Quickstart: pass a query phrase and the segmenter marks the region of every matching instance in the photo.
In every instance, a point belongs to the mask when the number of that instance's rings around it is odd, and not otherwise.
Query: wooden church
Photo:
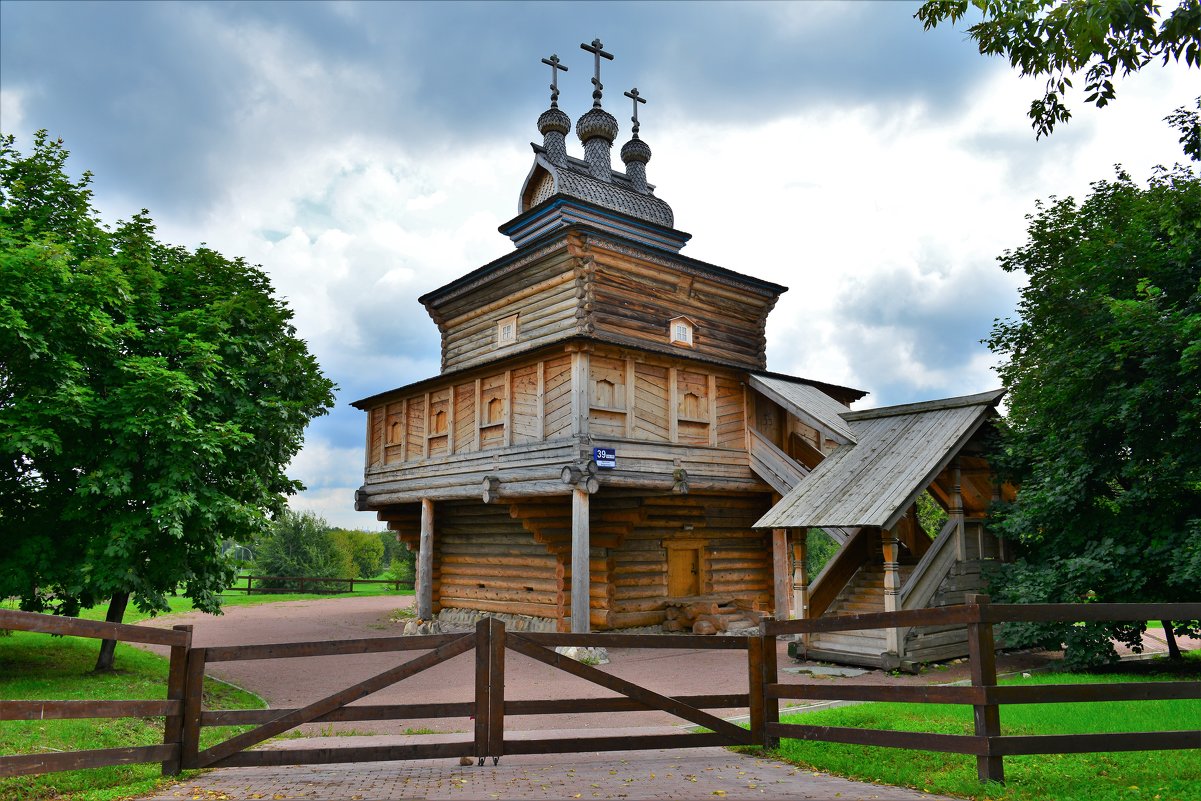
[[[995,491],[979,446],[1000,393],[860,412],[849,408],[865,391],[767,371],[765,323],[785,287],[680,254],[690,235],[676,229],[672,211],[646,180],[651,149],[639,136],[637,88],[626,93],[634,106],[632,136],[620,149],[624,173],[610,164],[619,124],[602,106],[601,60],[613,57],[596,41],[580,46],[594,58],[593,106],[575,122],[584,158],[567,153],[571,119],[557,106],[559,58],[543,59],[552,72],[551,105],[537,120],[543,139],[519,196],[519,214],[500,228],[515,250],[419,298],[441,332],[442,374],[355,402],[367,415],[365,482],[356,495],[356,509],[373,512],[418,553],[417,608],[419,618],[461,627],[480,615],[504,615],[513,625],[576,632],[654,626],[712,632],[768,614],[786,617],[952,603],[980,587],[980,560],[1000,555],[981,522]],[[897,631],[871,636],[828,637],[803,644],[817,657],[870,664],[890,664],[967,653],[955,633]],[[813,583],[804,573],[805,529],[821,528],[841,544],[836,556]],[[949,510],[948,529],[933,541],[915,524],[914,500],[927,489]]]

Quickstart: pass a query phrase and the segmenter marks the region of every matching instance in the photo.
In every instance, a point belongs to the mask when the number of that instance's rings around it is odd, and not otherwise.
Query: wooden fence
[[[192,647],[190,625],[167,630],[0,610],[0,628],[162,645],[171,648],[166,700],[0,702],[0,721],[164,716],[162,745],[0,757],[0,777],[141,762],[160,762],[166,776],[193,767],[304,764],[466,756],[499,759],[501,755],[747,744],[772,746],[780,737],[976,755],[980,780],[1004,781],[1003,757],[1010,755],[1201,748],[1201,731],[1182,731],[1020,736],[1001,734],[1001,704],[1201,699],[1201,682],[1187,681],[1130,684],[997,686],[993,625],[1006,622],[1201,620],[1201,604],[992,605],[986,596],[971,596],[963,606],[790,621],[766,621],[757,637],[506,632],[500,620],[484,619],[472,633],[200,648]],[[776,637],[786,634],[954,624],[967,626],[971,661],[971,686],[910,687],[779,683],[776,659]],[[299,709],[205,710],[202,704],[206,665],[213,662],[411,651],[427,652]],[[745,650],[749,692],[707,695],[664,695],[554,652],[554,646]],[[779,723],[780,699],[960,703],[974,707],[974,735],[954,735]],[[304,723],[475,716],[475,733],[461,742],[344,748],[247,750],[252,746]],[[504,736],[505,716],[537,714],[566,715],[661,709],[709,731],[613,738],[591,737],[509,741]],[[352,702],[471,650],[475,652],[475,682],[464,701],[451,703],[347,706]],[[505,700],[505,654],[508,649],[618,693],[620,697],[600,698]],[[252,725],[257,727],[200,751],[200,732],[206,726]],[[750,712],[749,729],[743,729],[704,710],[745,706]]]
[[[125,764],[161,762],[164,775],[176,775],[181,769],[186,664],[191,647],[192,625],[180,625],[168,630],[124,624],[119,624],[0,609],[0,629],[160,645],[171,648],[165,700],[68,700],[0,701],[0,720],[49,720],[164,716],[164,737],[161,745],[8,756],[0,757],[0,777],[42,773]]]
[[[381,584],[391,586],[397,592],[414,589],[413,580],[342,578],[294,577],[244,575],[238,577],[237,582],[225,592],[244,592],[250,594],[310,593],[315,594],[332,594],[353,593],[355,586],[376,585]],[[285,587],[281,588],[261,586],[264,582],[271,583],[293,582],[299,587]],[[253,586],[256,581],[260,586]]]
[[[764,622],[763,631],[772,642],[777,635],[920,626],[966,625],[972,685],[909,687],[855,685],[781,684],[774,679],[765,686],[768,707],[778,708],[779,699],[874,701],[917,703],[971,704],[974,714],[974,736],[790,724],[767,722],[759,739],[771,746],[781,737],[830,742],[976,755],[979,780],[1004,782],[1004,756],[1125,751],[1201,749],[1201,731],[1173,731],[1052,735],[1002,735],[999,706],[1006,704],[1201,699],[1201,682],[1189,681],[1078,685],[997,686],[994,626],[999,623],[1176,620],[1201,620],[1201,603],[1173,604],[990,604],[987,595],[968,595],[966,605],[904,611],[827,617],[818,619]]]

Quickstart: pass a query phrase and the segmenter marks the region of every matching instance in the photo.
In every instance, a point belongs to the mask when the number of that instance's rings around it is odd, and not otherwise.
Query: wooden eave
[[[493,261],[419,297],[418,301],[434,314],[437,306],[466,292],[477,289],[495,278],[499,278],[501,269],[523,259],[528,255],[560,240],[565,241],[574,232],[591,239],[609,241],[622,247],[636,250],[643,259],[725,284],[734,286],[764,297],[775,297],[788,291],[787,287],[674,253],[657,250],[637,241],[617,236],[613,233],[582,224],[572,224],[555,230],[512,253]],[[583,201],[573,199],[573,202],[590,205]],[[596,210],[612,213],[598,206]]]

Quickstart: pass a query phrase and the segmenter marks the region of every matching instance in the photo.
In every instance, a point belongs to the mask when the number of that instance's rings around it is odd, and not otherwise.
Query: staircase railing
[[[750,460],[752,470],[771,486],[781,495],[786,495],[809,473],[808,469],[793,460],[782,450],[754,428],[748,427],[750,443]]]
[[[946,522],[928,549],[919,561],[898,594],[898,604],[900,609],[925,608],[950,568],[956,560],[955,538],[954,534],[958,521],[952,516]]]

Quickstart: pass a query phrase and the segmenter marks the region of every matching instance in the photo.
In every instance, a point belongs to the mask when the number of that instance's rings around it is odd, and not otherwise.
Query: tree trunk
[[[110,623],[121,623],[129,600],[129,592],[117,592],[111,597],[106,619]],[[102,641],[99,655],[95,668],[95,672],[105,672],[113,670],[115,653],[116,640],[107,639]]]
[[[1179,660],[1183,658],[1173,632],[1171,621],[1163,620],[1161,623],[1163,627],[1165,638],[1168,648],[1169,658],[1173,660]]]

